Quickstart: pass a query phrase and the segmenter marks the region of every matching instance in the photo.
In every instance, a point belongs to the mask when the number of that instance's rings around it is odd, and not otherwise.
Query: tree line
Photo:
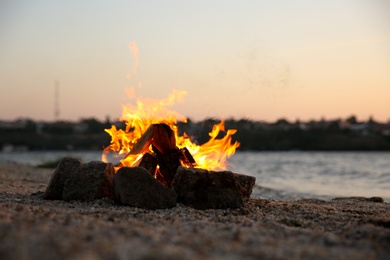
[[[355,116],[344,119],[328,120],[323,119],[303,122],[299,121],[291,122],[285,119],[280,119],[274,122],[257,121],[248,119],[225,119],[225,129],[235,129],[238,131],[233,136],[233,141],[241,142],[238,150],[245,151],[288,151],[292,150],[313,151],[390,151],[390,123],[381,123],[371,119],[359,122]],[[92,117],[75,122],[66,121],[42,122],[25,119],[10,121],[0,121],[0,147],[3,151],[14,150],[101,150],[110,144],[110,137],[104,130],[114,125],[118,128],[125,129],[125,123],[118,121],[111,122],[107,119],[104,123]],[[189,118],[187,123],[178,122],[179,134],[185,132],[191,137],[193,142],[200,144],[205,143],[209,138],[209,134],[214,124],[218,124],[220,120],[212,118],[208,118],[200,121],[193,121]],[[219,133],[221,137],[225,133]]]

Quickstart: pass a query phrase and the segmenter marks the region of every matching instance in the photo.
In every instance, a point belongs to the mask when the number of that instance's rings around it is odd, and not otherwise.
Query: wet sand
[[[248,258],[303,259],[311,258],[322,259],[390,259],[390,204],[372,201],[362,198],[348,198],[328,201],[315,199],[307,199],[292,201],[282,201],[252,197],[245,202],[245,207],[238,209],[210,210],[198,210],[179,204],[174,209],[158,210],[147,210],[118,205],[113,200],[105,199],[89,202],[79,202],[49,201],[41,199],[54,169],[41,169],[27,165],[12,163],[0,163],[0,259],[151,259],[239,259]]]

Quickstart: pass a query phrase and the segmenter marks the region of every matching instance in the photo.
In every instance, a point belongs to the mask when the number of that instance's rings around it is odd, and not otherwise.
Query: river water
[[[280,199],[294,199],[314,197],[324,199],[330,199],[335,197],[356,196],[372,197],[379,196],[390,202],[390,152],[237,152],[229,161],[229,171],[255,176],[257,180],[252,195],[269,198]],[[94,160],[101,160],[101,152],[23,152],[19,153],[0,153],[0,162],[9,161],[20,162],[35,165],[67,156],[74,157],[86,162]]]

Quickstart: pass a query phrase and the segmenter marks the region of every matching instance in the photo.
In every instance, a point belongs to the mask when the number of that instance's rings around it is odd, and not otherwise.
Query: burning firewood
[[[151,125],[150,125],[130,151],[125,158],[129,155],[141,154],[148,150],[153,140],[153,135],[154,133],[153,128],[154,130],[154,124],[153,124]]]
[[[147,129],[128,154],[129,155],[141,154],[149,151],[150,145],[154,145],[160,153],[164,154],[172,151],[177,149],[175,136],[173,131],[168,125],[164,124],[151,124]]]
[[[129,155],[140,154],[144,153],[139,166],[144,167],[162,183],[167,186],[170,187],[177,170],[180,165],[191,167],[195,166],[196,162],[190,153],[186,148],[179,149],[176,145],[176,140],[174,131],[167,124],[152,124],[147,129],[128,154]],[[150,145],[152,147],[153,155],[150,150]]]
[[[154,146],[152,146],[157,156],[159,168],[159,172],[163,180],[161,181],[164,183],[169,187],[171,187],[171,183],[174,177],[179,166],[181,165],[179,157],[178,149],[174,150],[170,152],[162,153]]]
[[[192,155],[191,154],[186,147],[179,149],[179,157],[183,165],[184,165],[192,167],[196,166],[196,162]]]
[[[175,135],[173,131],[168,125],[164,124],[154,124],[153,127],[153,139],[152,143],[154,148],[155,148],[162,154],[167,154],[177,150],[176,144],[176,140]]]
[[[158,161],[156,156],[150,153],[145,153],[147,154],[144,154],[138,166],[139,166],[144,168],[154,176],[157,168]]]

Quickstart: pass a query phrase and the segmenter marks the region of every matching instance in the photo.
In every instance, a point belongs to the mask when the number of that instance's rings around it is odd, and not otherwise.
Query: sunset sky
[[[171,108],[196,121],[208,117],[225,118],[229,117],[271,121],[284,117],[290,120],[328,119],[343,118],[353,115],[364,121],[371,116],[380,121],[390,121],[390,0],[267,1],[109,1],[1,0],[0,5],[0,121],[24,117],[39,120],[54,120],[55,100],[55,80],[59,81],[59,118],[65,120],[77,120],[88,117],[117,119],[121,114],[122,105],[131,101],[124,90],[133,87],[137,96],[159,99],[165,98],[175,89],[188,91],[184,102]],[[138,67],[136,56],[129,46],[138,47]]]

